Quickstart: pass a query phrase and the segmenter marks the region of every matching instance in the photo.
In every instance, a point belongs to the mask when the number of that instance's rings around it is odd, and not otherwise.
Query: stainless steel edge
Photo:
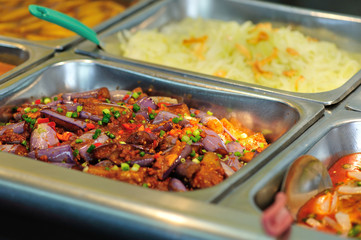
[[[283,98],[275,98],[265,94],[261,95],[250,91],[246,91],[240,88],[228,88],[221,84],[215,84],[202,79],[193,79],[185,77],[174,76],[164,72],[150,71],[146,71],[142,68],[138,69],[127,65],[82,57],[69,53],[64,53],[38,66],[24,74],[7,82],[7,86],[0,86],[0,91],[1,101],[6,104],[11,99],[27,96],[26,91],[21,91],[21,89],[30,89],[35,87],[34,79],[38,78],[45,71],[53,66],[54,64],[59,65],[65,64],[69,61],[84,61],[85,63],[104,64],[118,69],[121,71],[133,72],[137,74],[143,74],[155,79],[162,79],[173,84],[201,88],[207,91],[214,91],[221,92],[229,96],[237,96],[259,100],[263,99],[271,103],[274,101],[286,106],[299,114],[299,119],[284,133],[263,152],[235,174],[223,182],[210,188],[179,194],[189,198],[211,202],[223,197],[232,186],[240,183],[251,176],[270,160],[279,152],[286,148],[289,144],[323,115],[324,107],[323,105],[306,101],[294,101]]]
[[[241,211],[245,213],[254,214],[261,217],[262,209],[268,206],[273,200],[276,192],[280,191],[282,180],[288,166],[298,157],[304,154],[310,154],[315,156],[322,160],[327,166],[339,155],[352,153],[352,144],[355,146],[359,143],[345,143],[344,146],[349,145],[351,146],[347,151],[337,153],[337,156],[333,156],[333,160],[329,156],[321,154],[323,152],[315,152],[315,145],[320,143],[321,138],[322,139],[333,130],[347,125],[356,123],[360,124],[361,120],[361,116],[360,112],[347,110],[347,100],[353,97],[349,96],[346,100],[332,110],[327,110],[324,116],[306,131],[283,151],[253,176],[234,189],[230,194],[219,201],[219,205]],[[336,235],[328,234],[299,226],[293,224],[289,239],[344,239]],[[359,87],[354,94],[360,94],[361,89]],[[312,154],[309,150],[313,150]]]
[[[0,76],[0,85],[5,82],[11,78],[24,72],[30,68],[54,56],[54,50],[49,49],[41,47],[29,45],[24,43],[9,42],[7,41],[0,40],[0,46],[7,48],[16,50],[28,55],[28,58],[22,63],[18,65],[13,69],[1,75]]]
[[[219,11],[215,9],[209,9],[211,15],[199,16],[224,19],[243,20],[244,16],[239,17],[241,11],[244,15],[247,10],[251,13],[246,14],[250,19],[244,20],[263,21],[271,21],[271,22],[292,24],[296,26],[300,25],[299,30],[311,36],[323,39],[331,39],[343,47],[351,51],[359,52],[358,33],[361,27],[361,18],[358,17],[311,10],[272,3],[248,0],[223,0],[235,9],[229,9],[232,13],[237,15],[228,14],[225,10]],[[207,79],[216,82],[227,84],[231,87],[235,86],[239,86],[245,89],[250,89],[262,93],[266,93],[273,94],[277,96],[284,96],[321,103],[327,106],[337,104],[342,100],[361,83],[361,70],[348,81],[340,87],[330,91],[318,93],[299,93],[280,90],[247,83],[210,76],[139,61],[129,59],[106,52],[98,49],[90,41],[86,41],[76,46],[76,53],[83,54],[94,58],[103,59],[142,66],[145,68],[163,70]],[[167,8],[178,1],[164,0],[158,1],[115,25],[100,34],[99,37],[105,42],[111,42],[115,37],[115,33],[125,29],[130,29],[135,32],[139,29],[158,27],[167,22],[167,17],[162,16],[166,12],[171,15],[176,10]],[[188,13],[179,12],[183,9],[181,7],[176,14],[175,12],[172,20],[178,20]],[[196,17],[197,9],[194,9],[192,17]],[[193,6],[194,8],[205,5],[198,4]],[[213,1],[204,1],[204,3],[209,2]],[[184,1],[183,4],[189,3]]]

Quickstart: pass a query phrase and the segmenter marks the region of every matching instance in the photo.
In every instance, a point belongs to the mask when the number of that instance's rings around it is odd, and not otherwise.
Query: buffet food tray
[[[331,111],[327,111],[324,118],[321,119],[307,130],[284,151],[278,155],[267,165],[242,184],[219,202],[220,205],[239,210],[245,213],[255,214],[261,217],[262,211],[266,209],[274,200],[276,193],[281,190],[281,185],[287,169],[289,165],[301,155],[311,155],[319,159],[326,167],[330,167],[334,163],[340,158],[349,154],[361,152],[360,141],[361,119],[361,115],[360,111],[354,111],[347,106],[353,103],[360,97],[361,89],[359,88],[337,107]],[[290,234],[290,239],[337,239],[344,238],[339,236],[325,233],[301,226],[293,225]]]
[[[0,84],[4,84],[8,80],[17,75],[40,63],[40,62],[44,61],[48,59],[54,55],[54,51],[46,48],[34,46],[22,43],[18,43],[0,40],[0,61],[6,63],[11,64],[17,66],[9,71],[1,75],[0,76]]]
[[[229,112],[235,113],[245,126],[257,131],[262,131],[271,145],[243,168],[220,184],[206,189],[180,193],[164,192],[149,189],[80,172],[6,153],[0,153],[1,162],[0,171],[1,196],[4,201],[25,208],[39,209],[40,215],[44,212],[56,219],[65,219],[70,222],[81,221],[83,225],[91,226],[95,229],[109,234],[124,235],[135,233],[141,238],[140,228],[146,234],[154,234],[161,239],[171,236],[202,238],[215,237],[233,238],[259,235],[262,231],[255,217],[253,224],[246,221],[253,216],[243,216],[242,212],[235,213],[222,207],[218,208],[216,202],[224,197],[230,189],[237,186],[250,177],[282,150],[323,115],[324,108],[323,104],[300,100],[296,101],[285,98],[257,94],[251,91],[229,89],[226,85],[202,79],[181,78],[160,71],[156,71],[119,63],[93,59],[64,52],[29,71],[10,80],[7,87],[0,87],[0,102],[3,110],[25,101],[62,92],[83,91],[105,86],[111,90],[141,87],[145,89],[152,87],[161,94],[184,97],[186,103],[193,107],[202,106],[213,111],[215,115],[227,116]],[[156,229],[167,229],[166,233]],[[126,228],[130,231],[123,233]]]
[[[341,48],[353,52],[359,52],[360,44],[358,40],[360,37],[361,19],[356,17],[341,15],[318,11],[310,10],[271,3],[257,1],[239,0],[228,0],[220,1],[210,0],[190,1],[165,0],[163,1],[157,1],[133,15],[129,18],[122,21],[103,32],[99,36],[100,40],[104,43],[105,49],[116,49],[117,45],[117,33],[127,29],[133,32],[144,29],[152,29],[160,27],[169,22],[178,21],[187,17],[197,18],[198,17],[209,19],[232,20],[239,22],[243,22],[249,20],[255,23],[267,21],[276,26],[287,26],[291,25],[297,30],[311,37],[332,42]],[[339,88],[329,91],[317,93],[300,93],[274,89],[253,84],[244,83],[237,81],[196,73],[129,59],[115,54],[106,50],[104,51],[99,49],[93,44],[87,41],[77,46],[76,52],[96,58],[106,59],[114,61],[126,62],[154,69],[160,69],[183,75],[195,76],[201,78],[210,80],[214,82],[221,82],[230,86],[240,86],[245,89],[251,89],[260,93],[265,92],[282,96],[291,96],[296,98],[319,102],[325,105],[331,105],[339,102],[360,84],[361,72],[357,73]]]
[[[35,45],[55,49],[59,51],[62,51],[69,48],[69,47],[73,46],[83,40],[83,38],[77,35],[70,37],[60,39],[50,40],[30,40],[2,35],[0,33],[0,39],[11,41],[17,41],[23,43]],[[97,33],[102,31],[110,26],[115,23],[123,19],[137,11],[151,2],[151,0],[140,0],[132,4],[133,0],[120,0],[116,2],[122,3],[127,7],[124,11],[113,17],[105,21],[100,23],[93,28],[92,29]]]

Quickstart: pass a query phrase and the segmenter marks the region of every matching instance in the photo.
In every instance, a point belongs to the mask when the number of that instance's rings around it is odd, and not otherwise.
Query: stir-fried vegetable
[[[233,124],[236,120],[219,119],[212,113],[189,108],[186,104],[169,97],[149,96],[139,88],[129,91],[118,91],[110,92],[106,87],[89,91],[59,94],[54,98],[46,97],[14,108],[12,118],[0,127],[0,150],[16,154],[97,175],[145,187],[167,191],[185,191],[206,188],[218,184],[242,167],[258,153],[264,150],[268,145],[263,135]]]
[[[297,223],[305,225],[323,231],[350,237],[361,238],[361,212],[360,208],[361,204],[361,153],[354,153],[341,158],[328,170],[333,184],[333,189],[328,189],[318,194],[307,202],[300,210],[297,217]]]

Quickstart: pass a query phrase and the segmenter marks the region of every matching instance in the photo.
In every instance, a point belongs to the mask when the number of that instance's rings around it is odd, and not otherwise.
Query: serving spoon
[[[332,182],[327,170],[323,163],[316,158],[310,155],[302,155],[291,164],[287,171],[282,184],[281,192],[277,193],[275,201],[272,205],[263,212],[262,219],[262,223],[265,230],[269,235],[278,237],[287,231],[291,226],[295,219],[300,208],[312,197],[324,190],[333,187]]]
[[[28,8],[30,13],[36,17],[43,20],[53,23],[72,31],[88,40],[96,44],[100,49],[104,49],[103,45],[99,39],[98,40],[97,34],[94,30],[85,25],[78,20],[68,15],[62,13],[58,11],[41,6],[32,4]]]

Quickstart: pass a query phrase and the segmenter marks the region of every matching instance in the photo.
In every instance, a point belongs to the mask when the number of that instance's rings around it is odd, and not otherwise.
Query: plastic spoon
[[[294,161],[288,169],[288,170],[283,181],[281,192],[277,193],[275,201],[270,207],[263,212],[262,219],[262,223],[267,233],[273,236],[279,236],[289,229],[299,210],[309,199],[325,189],[332,188],[332,182],[327,170],[323,163],[313,156],[307,155],[303,155]]]
[[[99,48],[104,49],[100,46],[102,45],[97,36],[96,32],[82,23],[78,20],[74,18],[62,13],[55,10],[51,9],[41,6],[32,4],[28,8],[31,14],[41,19],[58,25],[72,31],[96,44]]]

